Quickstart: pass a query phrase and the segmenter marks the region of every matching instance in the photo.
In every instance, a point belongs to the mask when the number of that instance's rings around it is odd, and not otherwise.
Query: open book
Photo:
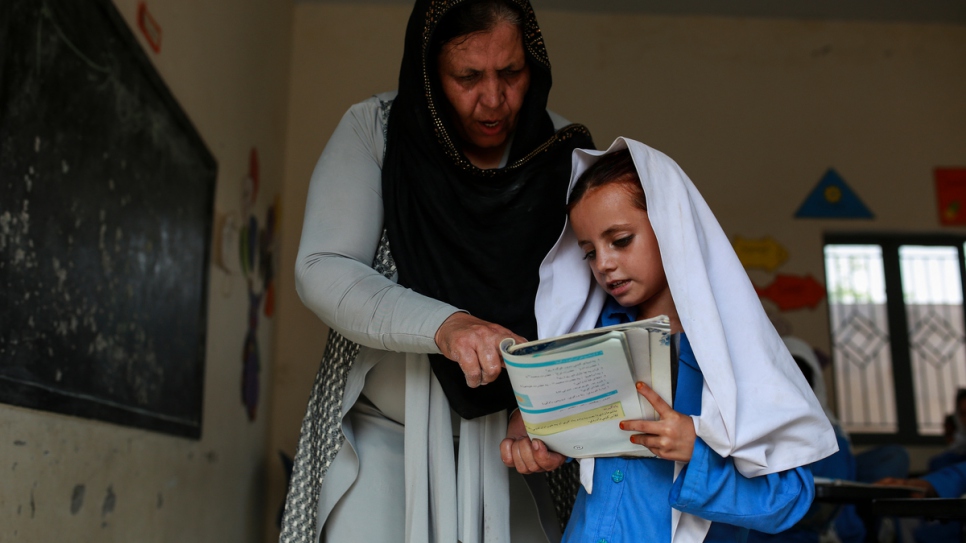
[[[550,449],[573,458],[601,456],[654,456],[647,448],[629,441],[632,432],[619,429],[619,421],[635,419],[657,420],[657,414],[646,399],[637,392],[635,383],[640,380],[652,387],[668,404],[672,405],[671,344],[670,325],[666,316],[574,333],[517,345],[511,338],[501,341],[501,351],[520,411],[530,438],[543,440]]]

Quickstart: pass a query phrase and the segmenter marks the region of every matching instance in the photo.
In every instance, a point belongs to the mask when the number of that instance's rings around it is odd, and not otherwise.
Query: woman
[[[349,108],[320,158],[310,186],[297,265],[297,289],[304,303],[332,328],[303,426],[283,522],[282,541],[315,541],[322,533],[329,541],[505,541],[509,539],[508,477],[497,451],[506,429],[506,408],[515,405],[498,353],[498,342],[505,337],[537,337],[533,309],[539,263],[560,230],[572,149],[593,145],[586,128],[568,124],[545,110],[551,82],[549,64],[533,11],[525,0],[419,0],[408,24],[398,91],[377,96]]]

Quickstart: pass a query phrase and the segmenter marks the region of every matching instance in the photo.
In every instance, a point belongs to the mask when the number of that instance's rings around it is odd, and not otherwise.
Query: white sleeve
[[[343,117],[325,148],[313,173],[308,192],[302,233],[296,263],[296,289],[303,303],[327,324],[350,340],[369,347],[400,352],[436,353],[435,333],[444,320],[459,309],[452,306],[416,293],[386,278],[371,267],[383,230],[383,211],[381,167],[384,144],[378,99],[373,98],[351,107]]]

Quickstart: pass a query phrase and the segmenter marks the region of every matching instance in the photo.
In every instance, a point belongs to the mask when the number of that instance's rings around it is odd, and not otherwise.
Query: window
[[[966,320],[963,302],[965,268],[964,249],[965,237],[941,236],[827,235],[825,239],[825,263],[837,406],[844,429],[859,443],[901,442],[906,443],[941,443],[943,420],[953,409],[956,388],[966,387]]]

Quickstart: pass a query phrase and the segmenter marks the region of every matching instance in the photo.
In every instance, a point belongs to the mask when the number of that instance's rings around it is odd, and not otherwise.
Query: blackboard
[[[3,0],[0,4],[0,398],[1,402],[192,437],[201,435],[210,239],[216,169],[214,159],[110,0]]]

